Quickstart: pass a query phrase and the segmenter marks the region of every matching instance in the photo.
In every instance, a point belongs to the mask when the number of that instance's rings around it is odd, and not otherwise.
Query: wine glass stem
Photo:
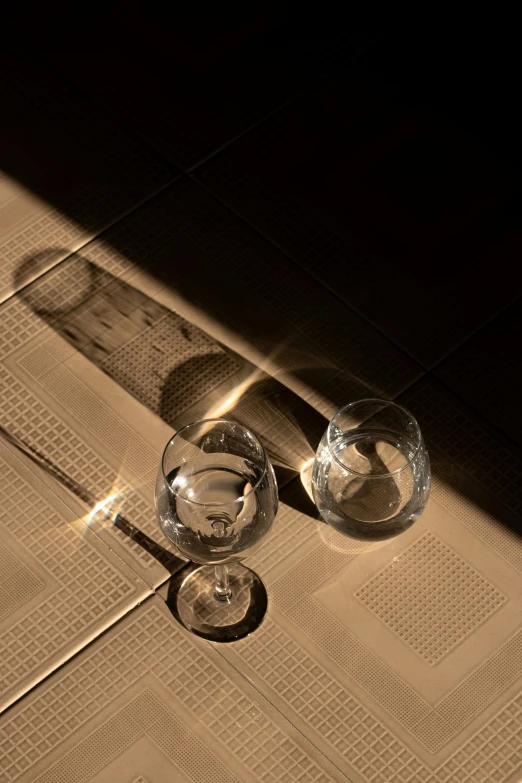
[[[221,601],[230,601],[232,594],[229,583],[228,565],[217,565],[215,568],[216,583],[214,593],[216,600]]]

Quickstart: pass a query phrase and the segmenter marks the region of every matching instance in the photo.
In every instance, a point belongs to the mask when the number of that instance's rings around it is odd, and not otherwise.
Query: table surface
[[[220,79],[240,47],[247,71],[224,92],[205,90],[197,65],[186,52],[168,62],[173,74],[181,67],[195,93],[175,86],[169,107],[161,104],[165,75],[149,63],[126,80],[112,53],[71,62],[67,71],[52,55],[35,71],[24,58],[3,54],[9,78],[1,101],[21,138],[0,179],[0,399],[0,781],[161,783],[198,781],[404,783],[516,783],[522,773],[522,578],[520,422],[513,412],[519,386],[512,369],[518,343],[520,282],[508,270],[519,246],[518,217],[498,210],[513,194],[505,169],[453,115],[390,96],[384,46],[362,25],[357,35],[310,38],[304,29],[293,40],[309,67],[295,70],[278,50],[259,49],[266,61],[256,65],[245,54],[257,37],[243,27],[214,64]],[[191,420],[230,413],[259,434],[276,468],[281,506],[272,531],[248,563],[261,576],[269,592],[268,616],[253,636],[228,645],[212,645],[180,628],[167,606],[169,577],[184,565],[157,527],[152,497],[160,454],[171,433]],[[302,482],[331,414],[348,401],[373,396],[398,400],[418,417],[432,460],[433,488],[426,512],[408,531],[389,541],[369,544],[342,537],[319,520]],[[40,139],[25,157],[27,96],[39,95]],[[261,67],[282,74],[278,89],[269,95],[261,87]],[[469,266],[454,265],[465,247],[473,263],[473,286]],[[236,101],[249,77],[253,93],[242,107]],[[265,21],[274,36],[282,23],[277,15]],[[352,59],[363,50],[375,68]],[[139,108],[130,133],[133,95]]]

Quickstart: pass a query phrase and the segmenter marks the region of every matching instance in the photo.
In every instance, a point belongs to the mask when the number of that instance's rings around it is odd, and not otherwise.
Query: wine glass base
[[[167,603],[174,616],[191,632],[212,642],[232,642],[246,637],[258,628],[265,616],[268,603],[266,588],[261,580],[253,571],[238,563],[227,564],[231,594],[230,600],[217,600],[214,593],[216,582],[214,566],[201,566],[190,563],[170,579]]]

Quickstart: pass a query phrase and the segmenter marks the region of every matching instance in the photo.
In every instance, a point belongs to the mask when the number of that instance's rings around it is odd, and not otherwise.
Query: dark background
[[[440,475],[517,527],[522,507],[520,389],[521,203],[520,46],[515,20],[503,16],[408,15],[345,8],[343,15],[327,3],[308,10],[292,3],[173,3],[109,3],[101,13],[89,4],[43,6],[30,16],[24,9],[12,9],[3,21],[0,168],[93,232],[113,223],[109,241],[132,260],[149,268],[193,301],[236,328],[268,353],[279,345],[293,317],[304,319],[307,307],[343,345],[338,364],[376,394],[400,399],[417,413]],[[226,251],[203,260],[197,255],[177,269],[159,253],[150,258],[136,234],[147,231],[147,216],[139,192],[106,222],[94,174],[102,161],[111,159],[117,133],[139,148],[164,172],[164,183],[155,197],[164,224],[175,223],[188,203],[201,214],[201,236],[209,234],[205,210],[215,210],[213,221],[230,220],[267,248],[262,264],[243,247],[245,265],[258,268],[261,279],[283,292],[280,323],[256,312],[254,295],[227,260]],[[358,320],[405,370],[405,381],[374,382],[371,348],[350,347],[351,324]],[[134,160],[131,155],[110,178],[114,201],[133,187]],[[72,197],[81,185],[92,181],[94,206],[88,211]],[[306,378],[319,392],[328,374],[319,371]]]

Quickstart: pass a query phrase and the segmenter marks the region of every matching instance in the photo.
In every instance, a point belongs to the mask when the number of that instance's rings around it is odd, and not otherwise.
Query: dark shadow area
[[[88,505],[93,507],[97,500],[91,492],[65,473],[61,468],[54,463],[37,449],[30,444],[13,433],[0,426],[0,434],[4,439],[27,457],[35,464],[45,472],[49,474],[74,495]]]
[[[165,567],[170,574],[174,574],[186,565],[186,561],[172,554],[172,552],[164,548],[136,527],[119,513],[114,522],[115,527],[135,542],[158,562]]]
[[[259,627],[265,617],[268,605],[268,598],[265,586],[256,574],[250,570],[234,564],[228,566],[231,592],[231,599],[224,604],[215,601],[212,588],[208,582],[214,569],[210,566],[203,567],[189,562],[169,580],[165,601],[168,608],[177,621],[199,636],[213,642],[230,643],[246,637]],[[204,571],[211,573],[206,578],[201,576]],[[220,622],[216,624],[216,616],[220,617]]]
[[[275,379],[269,377],[252,383],[247,387],[238,391],[236,401],[234,391],[219,407],[219,415],[225,415],[259,434],[274,466],[285,468],[290,471],[298,472],[303,464],[314,455],[328,421],[300,397]],[[159,414],[164,421],[174,427],[179,409],[174,406],[180,385],[193,383],[193,379],[212,371],[217,362],[215,356],[207,355],[183,363],[172,370],[164,384]]]
[[[245,3],[230,1],[218,6],[208,0],[168,5],[137,0],[124,4],[111,2],[91,15],[80,8],[64,8],[64,19],[75,19],[74,42],[42,22],[47,33],[43,52],[40,31],[24,20],[18,30],[14,25],[7,40],[12,51],[19,44],[24,61],[33,47],[34,60],[55,71],[59,79],[81,89],[127,127],[129,135],[145,138],[152,148],[186,171],[277,109],[342,60],[355,56],[383,34],[387,21],[352,8],[342,24],[333,4],[308,9],[299,3],[268,0]],[[22,169],[29,187],[35,174],[13,161],[10,171],[17,179]],[[32,117],[28,106],[22,116]],[[35,39],[30,49],[31,29]]]
[[[522,486],[518,478],[522,472],[522,461],[518,444],[507,434],[494,428],[465,401],[460,398],[449,388],[428,375],[414,384],[397,398],[397,402],[415,411],[430,452],[433,476],[481,508],[518,535],[522,535]]]
[[[190,322],[144,293],[77,253],[46,273],[39,274],[55,251],[51,250],[24,259],[15,276],[22,300],[70,344],[175,430],[189,415],[202,418],[227,413],[262,436],[275,463],[295,471],[314,454],[328,421],[305,401],[277,380],[268,376],[241,356],[218,343]],[[310,372],[302,371],[303,380],[310,380]]]
[[[299,476],[286,485],[280,492],[280,501],[292,507],[301,513],[317,521],[325,524],[315,504],[303,485]]]
[[[280,487],[293,479],[314,455],[328,420],[295,393],[276,379],[268,376],[238,354],[223,346],[179,315],[79,254],[74,254],[47,273],[40,274],[55,250],[50,250],[26,258],[17,270],[16,279],[22,300],[66,341],[125,390],[175,430],[192,420],[224,416],[234,419],[259,435],[274,466]],[[101,499],[87,493],[86,502],[93,503]],[[73,482],[71,489],[78,497],[81,489]],[[121,529],[129,535],[128,522]],[[140,532],[133,528],[135,539]]]
[[[326,381],[343,401],[365,396],[395,397],[417,378],[378,381],[366,367],[369,348],[347,338],[344,358],[332,367],[328,358],[307,356],[303,329],[292,332],[292,320],[315,308],[331,340],[351,335],[354,312],[339,300],[339,277],[343,276],[347,292],[360,280],[381,280],[377,293],[387,298],[388,335],[399,320],[414,332],[424,317],[422,294],[412,299],[408,294],[407,275],[442,309],[434,333],[445,329],[445,320],[464,327],[472,309],[480,330],[481,301],[491,303],[491,289],[500,287],[502,294],[483,320],[493,317],[517,295],[518,279],[503,283],[495,254],[480,256],[483,237],[495,248],[504,239],[516,259],[520,250],[520,124],[515,96],[518,94],[519,51],[516,28],[506,19],[442,20],[426,27],[354,19],[348,29],[325,7],[319,15],[300,13],[292,5],[231,5],[223,14],[208,6],[163,12],[156,3],[146,8],[139,2],[123,8],[118,3],[90,25],[103,32],[95,47],[89,47],[89,24],[82,26],[72,59],[47,43],[44,60],[13,49],[4,53],[5,118],[1,125],[0,168],[92,233],[105,227],[110,202],[112,220],[120,217],[167,184],[166,180],[193,169],[339,67],[340,92],[327,96],[326,103],[334,103],[355,75],[381,95],[376,106],[365,117],[349,116],[355,130],[353,137],[332,126],[328,162],[344,156],[346,148],[357,138],[371,157],[382,118],[391,118],[406,140],[404,157],[395,156],[393,143],[378,148],[384,180],[377,176],[364,184],[370,212],[375,199],[380,202],[369,231],[383,251],[377,261],[342,262],[327,284],[335,294],[323,297],[326,288],[266,242],[266,252],[260,253],[254,231],[245,226],[245,241],[234,248],[235,233],[212,234],[230,212],[186,176],[170,186],[164,206],[155,211],[160,195],[120,224],[119,229],[104,235],[114,249],[241,334],[267,356],[287,358],[291,372],[314,391],[323,392]],[[243,383],[253,367],[222,346],[217,346],[183,319],[88,261],[60,266],[74,284],[61,287],[51,274],[21,293],[27,303],[68,341],[136,398],[171,424],[174,410],[193,416]],[[403,400],[417,414],[433,452],[449,448],[440,478],[485,507],[493,506],[496,493],[501,503],[496,513],[503,522],[518,531],[520,489],[501,495],[502,475],[487,468],[496,461],[495,437],[503,449],[504,466],[513,454],[508,435],[492,427],[493,437],[459,452],[450,429],[442,435],[436,421],[423,424],[423,411],[430,412],[430,397],[417,396],[414,388]],[[298,470],[299,438],[312,452],[325,423],[317,411],[285,387],[266,377],[254,382],[227,411],[265,437],[282,470]],[[342,235],[346,210],[337,165],[325,163],[325,146],[304,147],[299,169],[292,172],[297,188],[307,189],[310,204],[324,213],[329,198],[339,200],[341,219],[332,234],[317,239],[324,246],[323,268],[337,248],[326,243]],[[483,175],[469,164],[465,143],[449,155],[432,143],[420,143],[410,121],[412,111],[428,106],[422,117],[446,117],[500,166],[500,186],[495,175],[487,177],[478,208],[473,207]],[[254,287],[241,266],[254,271],[260,286],[266,279],[289,303],[280,318],[253,293]],[[403,269],[403,246],[381,240],[386,233],[394,236],[397,215],[416,232],[408,272]],[[451,226],[435,254],[418,250],[437,241],[445,194],[461,187],[463,204],[451,203]],[[21,250],[16,285],[23,286],[51,260]],[[167,179],[148,177],[136,185],[135,146],[156,161]],[[398,180],[405,169],[414,185],[406,202],[394,203],[394,192],[385,193],[379,183]],[[136,339],[146,343],[145,355],[137,374],[124,351],[132,327]],[[376,329],[374,334],[410,368],[420,368]],[[469,419],[465,404],[458,425],[481,428],[480,417]],[[211,380],[198,400],[193,378]],[[78,183],[93,187],[89,199],[77,198]],[[174,350],[156,350],[162,339],[175,339]],[[421,337],[414,338],[415,348],[433,358]],[[280,147],[274,168],[285,163],[285,146]],[[380,308],[373,292],[367,318]],[[388,284],[403,293],[403,299],[389,295]],[[313,129],[321,116],[304,117]],[[293,130],[285,144],[300,143]],[[171,354],[188,356],[171,365]],[[458,461],[467,461],[472,467],[463,471]],[[98,185],[104,173],[108,191]],[[515,457],[508,471],[519,470]],[[128,143],[122,153],[120,132]],[[301,496],[300,509],[311,508]]]

